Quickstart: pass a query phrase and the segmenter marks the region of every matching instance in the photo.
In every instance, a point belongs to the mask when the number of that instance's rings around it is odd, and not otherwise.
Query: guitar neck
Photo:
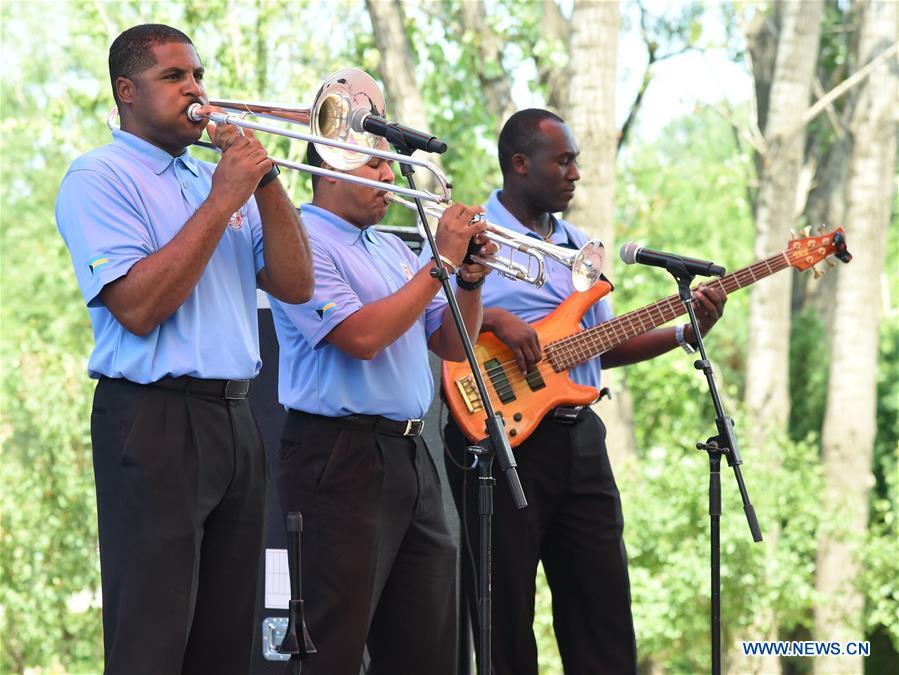
[[[546,345],[546,351],[557,370],[570,369],[614,348],[632,338],[647,332],[687,312],[679,295],[675,294],[645,307],[618,316],[591,328]],[[738,270],[706,285],[719,288],[728,294],[791,266],[788,256],[782,252]]]

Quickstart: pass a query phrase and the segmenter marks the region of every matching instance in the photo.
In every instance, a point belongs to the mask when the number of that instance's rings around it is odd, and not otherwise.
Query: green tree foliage
[[[715,434],[714,417],[703,377],[691,366],[694,359],[677,350],[658,359],[627,368],[627,379],[633,398],[640,462],[618,469],[624,504],[636,626],[641,657],[665,666],[671,673],[702,672],[708,659],[709,567],[708,536],[708,458],[695,450],[695,443]],[[619,175],[619,207],[622,239],[646,241],[661,249],[686,250],[721,263],[731,271],[752,263],[753,224],[744,186],[752,159],[737,147],[728,125],[708,109],[669,124],[656,143],[636,145],[623,157]],[[807,623],[814,585],[814,535],[823,509],[816,496],[821,483],[815,445],[781,438],[764,448],[743,448],[744,474],[762,525],[779,523],[783,531],[776,552],[751,540],[731,471],[722,465],[724,512],[722,519],[722,581],[724,645],[753,637],[744,632],[763,609],[776,606],[780,623],[787,628]],[[738,438],[742,429],[740,407],[744,377],[751,377],[751,365],[744,361],[749,292],[730,294],[725,315],[706,341],[727,411],[736,418]],[[672,279],[664,271],[637,267],[618,270],[618,311],[640,307],[677,291]],[[763,454],[780,453],[784,467],[775,473]]]
[[[66,55],[59,44],[48,44],[44,59],[31,56],[30,36],[40,32],[39,22],[49,19],[38,7],[4,3],[2,25],[5,69],[2,93],[2,255],[2,401],[2,538],[0,602],[4,635],[0,670],[21,673],[25,667],[64,664],[75,670],[95,669],[102,654],[97,594],[99,586],[95,509],[88,426],[91,387],[84,371],[91,338],[87,316],[73,280],[68,255],[56,230],[53,209],[56,188],[70,158],[100,142],[99,123],[87,128],[81,122],[86,115],[102,121],[108,108],[99,95],[104,82],[94,75],[102,65],[93,43],[107,39],[94,21],[84,21],[85,33],[70,33]]]
[[[882,323],[880,361],[878,372],[877,434],[875,441],[873,472],[876,484],[872,493],[871,522],[863,550],[865,568],[861,582],[866,593],[868,629],[873,632],[879,631],[889,639],[893,647],[893,668],[899,663],[899,595],[899,388],[896,384],[899,380],[899,309],[895,305]],[[888,234],[888,249],[887,260],[895,261],[899,251],[899,195],[895,195],[893,224]],[[899,275],[894,264],[887,280],[887,295],[894,304],[899,296]]]
[[[3,634],[0,672],[99,672],[102,660],[96,518],[88,423],[92,385],[84,371],[91,344],[90,327],[53,214],[54,195],[66,167],[76,156],[108,140],[104,122],[111,103],[105,60],[109,43],[124,27],[151,20],[180,26],[192,36],[207,69],[207,88],[214,97],[283,101],[308,106],[324,75],[351,64],[376,73],[378,58],[363,2],[251,0],[186,4],[171,2],[2,3],[2,136],[0,309],[2,370],[0,612]],[[693,445],[713,434],[713,415],[702,378],[680,351],[626,369],[634,406],[640,461],[616,468],[623,495],[640,656],[676,674],[706,670],[708,643],[708,461]],[[791,344],[792,420],[789,438],[773,438],[762,448],[743,447],[745,476],[762,525],[779,523],[782,537],[776,552],[752,543],[729,469],[723,468],[722,568],[725,644],[753,637],[743,633],[762,609],[775,607],[782,632],[809,628],[814,596],[815,544],[819,528],[840,525],[838,505],[822,504],[818,448],[828,349],[822,319],[810,311],[795,316]],[[712,259],[732,270],[752,263],[753,229],[747,187],[755,168],[726,123],[705,109],[670,124],[656,142],[629,142],[619,164],[617,237]],[[405,6],[432,130],[452,144],[444,164],[461,201],[482,201],[499,179],[495,158],[496,121],[480,99],[477,71],[500,66],[478,62],[475,34],[463,27],[458,0]],[[897,518],[899,495],[899,322],[893,306],[883,324],[872,528],[857,537],[867,567],[858,582],[866,592],[868,630],[899,647]],[[488,6],[490,23],[506,44],[502,67],[527,79],[532,97],[546,95],[541,68],[565,67],[564,46],[543,36],[541,4],[498,0]],[[725,316],[707,340],[727,409],[743,428],[739,400],[753,364],[744,362],[749,293],[732,294]],[[641,307],[675,292],[671,279],[659,269],[616,267],[616,311]],[[544,674],[562,672],[553,637],[549,594],[544,583],[538,589],[536,627]],[[835,30],[825,41],[824,74],[840,69],[843,34]],[[309,198],[309,177],[291,172],[282,175],[297,204]],[[271,154],[301,161],[303,145],[265,139]],[[899,271],[888,266],[890,302],[899,297]],[[899,255],[899,227],[891,228],[889,260]],[[784,467],[773,472],[765,458],[777,453]],[[410,218],[402,211],[390,215],[393,221]]]

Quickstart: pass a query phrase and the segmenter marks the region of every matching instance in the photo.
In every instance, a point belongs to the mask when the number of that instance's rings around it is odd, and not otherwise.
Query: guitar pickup
[[[516,396],[514,392],[512,383],[510,382],[503,365],[497,357],[484,362],[484,368],[493,386],[495,392],[498,396],[503,404],[516,400]]]
[[[479,395],[472,374],[458,379],[455,382],[463,401],[469,413],[473,414],[483,409],[483,404]]]
[[[528,385],[532,391],[536,391],[545,387],[546,386],[539,369],[535,366],[526,374],[525,378]]]

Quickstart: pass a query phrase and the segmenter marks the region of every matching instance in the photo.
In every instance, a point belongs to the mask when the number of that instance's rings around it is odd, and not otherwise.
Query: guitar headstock
[[[791,266],[801,271],[812,268],[821,261],[833,256],[845,263],[849,262],[852,258],[846,247],[845,231],[841,226],[829,233],[823,233],[823,227],[817,236],[794,237],[790,242],[785,254]],[[816,268],[816,276],[821,275]],[[834,265],[828,261],[829,265]]]

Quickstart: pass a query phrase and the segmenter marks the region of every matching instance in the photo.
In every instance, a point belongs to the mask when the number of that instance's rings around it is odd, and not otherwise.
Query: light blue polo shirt
[[[379,415],[396,420],[424,417],[434,395],[434,382],[429,369],[427,341],[441,324],[447,300],[439,293],[408,331],[369,361],[354,358],[324,339],[339,323],[364,306],[393,294],[406,284],[420,268],[419,262],[399,237],[369,228],[361,229],[330,212],[310,204],[303,204],[302,215],[309,237],[314,262],[315,290],[311,300],[303,304],[288,304],[271,297],[272,313],[280,348],[279,367],[279,401],[288,408],[331,417],[359,414]]]
[[[113,130],[113,141],[76,159],[64,177],[56,201],[56,221],[69,249],[78,283],[87,306],[96,342],[87,367],[91,377],[125,378],[138,383],[150,383],[168,375],[216,379],[246,379],[254,377],[261,367],[256,310],[256,275],[264,266],[261,223],[255,200],[251,198],[232,218],[195,288],[175,313],[143,337],[128,332],[98,298],[103,286],[125,275],[136,262],[162,248],[175,236],[208,196],[215,165],[191,158],[186,151],[177,157],[125,131]]]
[[[482,300],[484,308],[497,307],[507,310],[527,322],[532,323],[547,316],[575,291],[571,278],[570,269],[551,258],[545,256],[546,283],[540,288],[522,281],[508,279],[494,272],[488,276],[482,289]],[[538,239],[537,235],[520,223],[499,200],[500,189],[491,194],[485,207],[486,217],[492,223],[516,232]],[[556,219],[557,225],[549,243],[576,250],[580,248],[590,239],[587,235],[563,220]],[[578,384],[599,387],[601,372],[600,356],[571,370],[571,379]],[[611,308],[606,300],[602,299],[587,310],[581,322],[581,327],[585,329],[612,318]],[[512,258],[522,263],[522,254],[516,253]],[[508,248],[500,249],[499,256],[508,255]],[[429,255],[427,246],[422,256]]]

